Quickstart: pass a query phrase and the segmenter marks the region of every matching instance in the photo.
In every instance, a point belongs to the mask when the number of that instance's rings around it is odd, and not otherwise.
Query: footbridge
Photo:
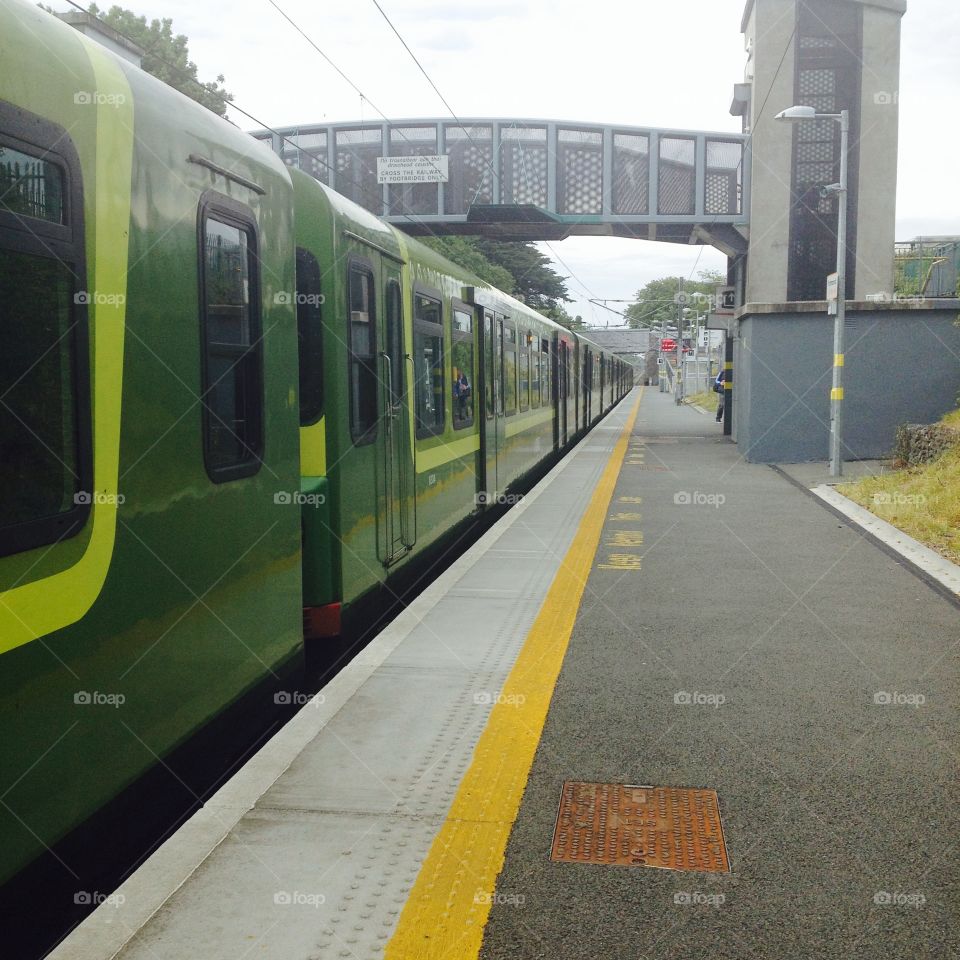
[[[313,124],[256,131],[252,136],[266,143],[291,166],[296,166],[370,210],[414,234],[477,234],[515,240],[553,240],[575,235],[620,236],[688,244],[711,243],[732,257],[745,252],[750,171],[748,137],[740,134],[601,125],[529,119],[486,118],[457,121],[435,118],[376,123]]]

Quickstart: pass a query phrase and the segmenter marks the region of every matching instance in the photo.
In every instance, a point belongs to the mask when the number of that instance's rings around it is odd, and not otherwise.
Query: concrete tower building
[[[810,106],[823,113],[851,112],[849,218],[848,299],[862,300],[874,293],[892,293],[899,109],[900,25],[907,0],[748,0],[742,24],[748,59],[744,83],[736,86],[732,112],[743,117],[745,131],[752,134],[752,181],[749,246],[742,297],[745,303],[779,303],[824,299],[826,276],[834,271],[838,197],[821,198],[820,187],[839,180],[840,126],[830,121],[791,124],[775,121],[776,114],[793,104]]]

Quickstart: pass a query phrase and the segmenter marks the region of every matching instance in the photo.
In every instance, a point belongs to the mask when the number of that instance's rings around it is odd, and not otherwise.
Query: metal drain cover
[[[643,786],[568,781],[564,784],[558,812],[551,857],[553,861],[629,866],[641,866],[682,871],[729,872],[729,868],[716,792],[712,790]]]

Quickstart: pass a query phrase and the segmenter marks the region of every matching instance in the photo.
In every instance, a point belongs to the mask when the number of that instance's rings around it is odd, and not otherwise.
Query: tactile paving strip
[[[563,787],[553,842],[552,861],[629,866],[641,866],[682,871],[729,872],[729,868],[716,791],[710,790],[567,781]]]

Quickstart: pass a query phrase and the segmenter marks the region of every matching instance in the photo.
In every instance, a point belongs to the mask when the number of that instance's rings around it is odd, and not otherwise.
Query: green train
[[[302,173],[289,169],[262,144],[28,2],[3,0],[0,13],[0,657],[1,668],[0,881],[8,880],[128,788],[259,683],[302,655],[304,637],[336,636],[343,617],[578,438],[632,387],[631,367],[462,270]]]

